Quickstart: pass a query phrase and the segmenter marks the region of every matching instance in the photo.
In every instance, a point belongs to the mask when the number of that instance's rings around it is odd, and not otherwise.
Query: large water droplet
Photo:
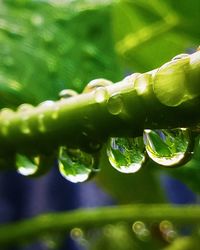
[[[89,82],[86,86],[83,91],[83,93],[87,93],[92,91],[100,87],[105,87],[113,84],[112,82],[103,78],[98,78],[100,79],[96,79]]]
[[[134,138],[130,138],[114,137],[115,138],[110,138],[108,143],[107,152],[108,158],[112,166],[119,171],[123,173],[133,173],[138,171],[142,166],[145,160],[145,149],[143,141],[141,137]]]
[[[60,173],[61,173],[63,177],[70,181],[74,183],[81,182],[83,182],[87,180],[92,172],[95,162],[94,158],[92,155],[85,152],[79,149],[68,149],[68,148],[64,146],[60,148],[59,157],[59,161],[58,159]]]
[[[20,154],[17,154],[16,157],[16,163],[17,171],[21,174],[25,176],[29,176],[35,174],[37,172],[39,163],[39,157],[28,157],[24,155]]]
[[[189,159],[190,154],[188,152],[190,144],[190,139],[189,132],[187,129],[179,128],[177,129],[170,129],[154,130],[150,130],[148,129],[144,130],[144,142],[146,146],[146,150],[150,158],[157,163],[161,165],[171,167],[182,164],[184,162]]]
[[[108,101],[107,107],[109,112],[113,115],[117,115],[121,113],[123,109],[123,101],[120,94],[116,94],[112,96],[111,96]]]

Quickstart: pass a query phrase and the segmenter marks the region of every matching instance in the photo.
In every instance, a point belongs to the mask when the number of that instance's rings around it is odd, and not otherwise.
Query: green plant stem
[[[189,127],[200,122],[200,51],[190,55],[185,58],[172,61],[165,64],[161,67],[152,71],[141,74],[135,74],[113,85],[99,88],[94,91],[89,93],[85,93],[66,99],[61,100],[31,108],[27,111],[15,111],[8,110],[0,113],[0,146],[3,151],[3,155],[8,152],[43,153],[49,152],[61,145],[67,144],[68,146],[84,148],[87,150],[95,150],[97,145],[104,141],[110,136],[127,136],[134,137],[142,135],[143,128],[158,128]]]
[[[0,228],[0,245],[13,245],[20,242],[27,241],[42,237],[42,235],[49,234],[49,233],[66,232],[75,227],[84,228],[84,229],[98,227],[110,223],[114,223],[120,221],[124,221],[132,223],[136,220],[141,220],[147,222],[161,222],[163,219],[171,221],[178,224],[200,224],[200,206],[173,206],[161,204],[151,205],[142,204],[140,205],[129,205],[97,208],[91,209],[81,209],[69,212],[56,213],[46,214],[27,220],[6,225],[2,225]]]

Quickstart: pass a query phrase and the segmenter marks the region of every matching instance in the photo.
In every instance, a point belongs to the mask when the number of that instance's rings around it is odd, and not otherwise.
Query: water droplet
[[[189,132],[187,129],[179,128],[177,129],[170,129],[154,130],[150,130],[148,129],[144,130],[144,137],[143,135],[145,146],[146,144],[146,150],[150,158],[157,163],[161,165],[171,167],[182,164],[182,163],[187,161],[188,160],[190,155],[188,151],[189,149],[190,143],[190,139]]]
[[[41,105],[38,106],[43,107],[53,107],[55,104],[55,102],[51,100],[46,100],[48,101],[45,101],[39,104]]]
[[[87,93],[92,91],[100,87],[105,87],[113,84],[112,82],[103,78],[99,78],[101,79],[96,79],[89,82],[86,86],[83,91],[83,93]]]
[[[113,137],[115,138],[110,138],[108,143],[107,152],[108,158],[112,166],[119,171],[123,173],[133,173],[138,171],[142,166],[145,160],[145,156],[144,153],[145,149],[143,141],[141,137],[133,138],[129,138]]]
[[[184,53],[177,55],[176,56],[171,59],[173,60],[177,60],[190,56],[188,54]]]
[[[37,172],[39,163],[39,157],[28,157],[24,155],[20,154],[17,154],[16,157],[16,163],[17,171],[21,174],[25,176],[29,176],[35,174]]]
[[[105,87],[98,87],[95,91],[94,96],[97,103],[102,103],[106,101],[108,97],[108,93]]]
[[[34,107],[30,104],[24,103],[25,104],[21,104],[18,108],[17,111],[20,112],[25,112],[30,110]]]
[[[136,221],[132,226],[132,228],[134,232],[140,240],[145,241],[149,239],[150,235],[150,231],[147,229],[145,224],[141,221]]]
[[[113,115],[117,115],[121,113],[123,109],[123,101],[121,97],[122,96],[118,94],[114,94],[116,95],[111,96],[108,101],[107,107],[109,112]]]
[[[60,99],[63,99],[71,97],[78,95],[79,94],[75,91],[71,89],[62,89],[64,90],[60,91],[59,95]]]
[[[46,128],[44,122],[44,113],[43,115],[42,113],[38,115],[38,128],[40,132],[45,132],[46,130]]]
[[[64,146],[60,148],[59,157],[59,170],[63,177],[70,181],[74,183],[83,182],[87,180],[89,178],[95,163],[94,157],[92,155],[85,152],[79,149],[68,149],[68,148]]]

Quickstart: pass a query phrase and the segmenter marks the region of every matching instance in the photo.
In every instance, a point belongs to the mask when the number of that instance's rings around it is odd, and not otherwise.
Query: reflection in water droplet
[[[98,87],[95,91],[94,96],[97,103],[102,103],[106,101],[108,97],[108,93],[106,89],[107,88],[102,87]]]
[[[94,166],[94,159],[92,155],[78,149],[69,149],[66,147],[61,147],[60,149],[58,163],[59,161],[59,169],[62,176],[73,183],[82,182],[86,181],[90,176],[91,173]]]
[[[120,114],[123,108],[123,101],[121,97],[122,96],[118,94],[114,94],[116,95],[111,96],[108,101],[107,107],[109,112],[113,115],[117,115]]]
[[[189,159],[189,154],[188,150],[190,142],[190,138],[188,129],[179,128],[177,129],[170,129],[154,130],[150,130],[148,129],[144,130],[144,137],[143,135],[145,146],[146,144],[146,150],[150,158],[157,163],[164,166],[168,166],[169,167],[178,165],[184,161],[184,162]]]
[[[38,169],[39,159],[39,157],[28,157],[24,155],[18,154],[16,156],[16,163],[17,171],[21,174],[25,176],[29,176],[34,174]]]
[[[107,152],[108,158],[112,166],[119,171],[123,173],[132,173],[136,172],[141,168],[143,163],[144,163],[145,159],[144,151],[145,149],[143,141],[141,137],[133,138],[125,138],[118,137],[114,138],[110,138],[108,143]]]
[[[44,114],[39,114],[38,117],[38,128],[40,132],[45,132],[46,130],[46,128],[44,124]]]
[[[64,90],[60,91],[59,95],[60,99],[63,99],[71,97],[78,95],[78,94],[75,90],[69,89],[62,89]]]
[[[83,93],[88,93],[100,87],[104,87],[114,84],[110,81],[102,78],[98,79],[96,79],[89,82],[86,86],[83,91]]]

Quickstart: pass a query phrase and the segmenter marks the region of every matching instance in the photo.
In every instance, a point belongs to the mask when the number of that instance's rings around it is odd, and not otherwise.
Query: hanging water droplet
[[[78,95],[79,94],[75,91],[71,89],[63,89],[63,90],[59,92],[59,95],[60,99],[63,99]]]
[[[70,181],[74,183],[87,181],[86,180],[89,178],[95,164],[95,161],[93,156],[79,149],[68,149],[68,148],[64,146],[60,148],[59,157],[59,161],[58,159],[60,173],[61,173],[63,177]]]
[[[96,88],[94,95],[94,97],[97,103],[102,103],[106,101],[108,97],[108,93],[105,87],[100,87]]]
[[[39,163],[39,157],[28,157],[24,155],[20,154],[17,154],[16,157],[16,163],[17,171],[21,174],[25,176],[29,176],[35,174],[37,172]]]
[[[88,93],[100,87],[105,87],[113,84],[112,82],[103,78],[98,78],[100,79],[95,79],[89,82],[86,86],[83,91],[83,93]]]
[[[123,109],[123,101],[120,94],[116,94],[112,96],[111,96],[108,101],[107,107],[109,112],[113,115],[117,115],[121,113]]]
[[[188,160],[190,155],[188,151],[189,151],[190,141],[189,131],[187,129],[179,128],[177,129],[170,129],[154,130],[150,130],[148,129],[144,130],[144,137],[143,135],[145,146],[146,144],[146,150],[150,158],[157,163],[161,165],[171,167],[182,164],[182,163],[187,161]]]
[[[145,160],[145,149],[143,141],[141,137],[133,138],[129,138],[115,137],[109,139],[107,150],[108,160],[109,158],[110,163],[114,168],[123,173],[133,173],[138,171],[142,166]]]

